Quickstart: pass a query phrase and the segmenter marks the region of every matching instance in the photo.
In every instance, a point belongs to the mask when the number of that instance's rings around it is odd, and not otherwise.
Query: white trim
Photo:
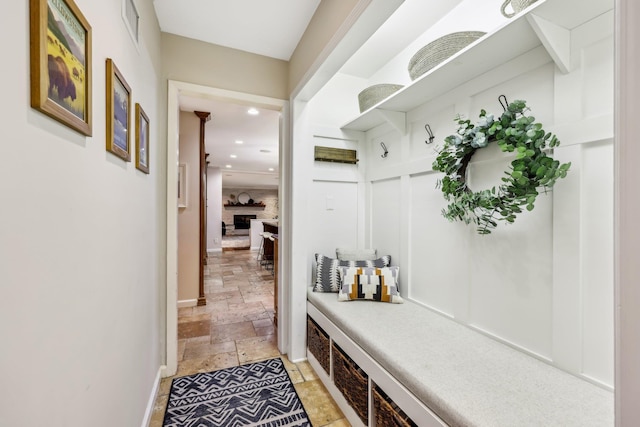
[[[281,111],[282,120],[284,124],[281,128],[288,128],[289,116],[288,101],[279,99],[216,88],[172,80],[168,80],[167,107],[167,223],[167,247],[166,262],[167,268],[166,319],[166,364],[162,373],[163,377],[175,375],[177,371],[177,315],[178,303],[177,296],[178,286],[177,267],[178,263],[177,190],[177,180],[171,177],[177,177],[179,157],[179,98],[181,94],[212,98],[225,101],[244,101],[260,107]],[[288,146],[289,137],[286,133],[281,139],[281,151]],[[281,232],[286,234],[287,226],[286,222],[281,221],[280,226]],[[282,174],[288,174],[288,164],[283,164],[280,169]],[[278,328],[278,338],[280,342],[283,331]],[[288,277],[284,274],[279,277],[279,282],[283,284],[282,277]],[[286,311],[286,307],[282,307],[282,311]]]
[[[638,283],[640,268],[637,258],[640,248],[640,235],[637,224],[640,213],[640,195],[638,191],[640,178],[637,171],[637,164],[640,157],[640,146],[637,142],[637,136],[640,131],[640,122],[637,117],[640,112],[638,73],[640,69],[640,54],[636,47],[639,34],[640,5],[637,0],[615,0],[614,47],[615,68],[614,75],[615,88],[614,97],[615,134],[614,147],[614,191],[615,215],[614,219],[615,325],[615,412],[616,426],[640,425],[640,407],[637,403],[637,397],[640,392],[640,340],[637,335],[640,322],[640,290]]]
[[[222,253],[222,248],[213,248],[211,249],[207,249],[207,253],[210,254],[218,253]]]
[[[154,382],[149,398],[145,411],[141,427],[148,427],[150,423],[153,413],[158,392],[163,369],[165,368],[162,365],[158,370]]]
[[[178,187],[177,181],[179,154],[179,98],[180,86],[169,79],[168,84],[167,107],[167,226],[166,278],[167,282],[166,305],[166,351],[165,356],[166,366],[162,373],[165,377],[174,375],[177,371],[177,353],[178,349],[177,340],[177,301],[178,279]]]
[[[180,308],[184,308],[197,306],[197,299],[190,299],[186,300],[178,300],[177,303],[177,307]]]

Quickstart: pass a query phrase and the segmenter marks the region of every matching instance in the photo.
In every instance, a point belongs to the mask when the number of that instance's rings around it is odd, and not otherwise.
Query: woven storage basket
[[[320,327],[311,317],[307,316],[307,345],[309,350],[314,356],[319,363],[328,375],[330,370],[330,340],[328,334],[323,330]]]
[[[368,425],[368,376],[349,356],[345,354],[341,348],[332,342],[333,366],[333,371],[334,383],[357,414],[365,425]]]
[[[412,81],[430,70],[487,33],[483,32],[475,31],[465,31],[452,33],[441,37],[431,42],[419,50],[411,59],[408,66],[409,73]]]
[[[375,386],[373,395],[375,412],[376,424],[377,427],[417,427],[417,424],[412,421],[378,386]]]
[[[379,102],[385,99],[403,87],[403,85],[391,84],[376,84],[365,89],[358,94],[358,98],[360,110],[361,113],[367,110]]]
[[[538,0],[506,0],[501,7],[501,11],[504,16],[508,18],[512,17],[521,11],[525,9],[530,5],[536,2]],[[510,3],[513,10],[513,13],[506,12],[506,8]]]

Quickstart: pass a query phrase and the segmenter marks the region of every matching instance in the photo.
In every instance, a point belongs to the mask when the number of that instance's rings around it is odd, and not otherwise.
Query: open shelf
[[[266,206],[265,204],[261,203],[256,203],[252,204],[240,204],[236,205],[224,204],[223,206],[226,208],[265,208]]]
[[[402,133],[406,133],[404,117],[405,113],[451,90],[465,82],[481,75],[542,45],[563,72],[570,72],[570,34],[571,30],[600,15],[613,9],[613,0],[540,0],[503,25],[463,49],[391,96],[375,105],[341,127],[343,129],[366,131],[386,122],[390,123]]]

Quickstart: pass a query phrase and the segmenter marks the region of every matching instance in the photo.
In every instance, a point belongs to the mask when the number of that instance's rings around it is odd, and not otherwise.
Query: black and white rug
[[[171,390],[162,427],[218,427],[263,426],[267,427],[296,426],[312,426],[280,358],[268,360],[206,373],[202,373],[176,378],[172,381]]]

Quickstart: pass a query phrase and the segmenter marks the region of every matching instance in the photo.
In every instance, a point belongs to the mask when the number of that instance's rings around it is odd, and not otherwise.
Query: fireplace
[[[250,220],[252,219],[256,219],[256,215],[250,215],[242,214],[240,215],[234,215],[234,226],[235,230],[244,229],[250,229]]]

